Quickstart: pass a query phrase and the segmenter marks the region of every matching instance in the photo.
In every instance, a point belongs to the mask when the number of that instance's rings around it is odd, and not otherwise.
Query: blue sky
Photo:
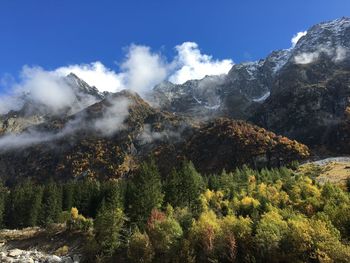
[[[236,62],[259,59],[267,55],[270,51],[289,47],[292,36],[296,33],[304,30],[316,23],[344,16],[350,16],[350,0],[296,0],[292,1],[270,0],[247,0],[243,1],[223,0],[171,0],[128,0],[123,1],[101,0],[97,1],[85,0],[0,0],[0,79],[8,73],[16,78],[24,65],[38,65],[50,71],[63,66],[100,61],[107,67],[113,70],[118,70],[118,63],[122,62],[130,44],[145,45],[150,47],[153,52],[159,52],[170,61],[176,56],[175,46],[187,41],[191,41],[197,43],[202,53],[209,54],[220,60],[228,58]]]

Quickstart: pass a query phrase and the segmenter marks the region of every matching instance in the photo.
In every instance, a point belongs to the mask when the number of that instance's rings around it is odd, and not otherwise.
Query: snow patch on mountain
[[[207,106],[203,106],[207,109],[212,110],[216,110],[220,108],[221,104],[216,104],[218,105],[209,106],[205,105]]]
[[[274,64],[271,69],[272,69],[273,76],[274,75],[276,75],[283,67],[288,61],[291,55],[291,49],[283,49],[285,50],[276,51],[271,53],[269,57],[268,55],[267,61],[268,61]]]
[[[253,99],[254,102],[262,102],[266,100],[270,95],[270,91],[267,92],[260,97],[258,98]]]

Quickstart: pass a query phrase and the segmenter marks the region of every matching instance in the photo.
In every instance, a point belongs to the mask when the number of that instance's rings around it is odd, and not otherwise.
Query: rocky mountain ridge
[[[345,17],[331,21],[322,23],[311,27],[298,41],[294,46],[286,50],[274,51],[264,59],[254,62],[243,63],[234,65],[227,75],[217,76],[208,76],[201,80],[193,80],[181,85],[163,83],[155,88],[154,96],[156,101],[166,101],[166,103],[158,103],[162,108],[180,114],[193,115],[205,118],[213,118],[221,116],[237,119],[248,120],[267,129],[300,141],[314,147],[324,146],[329,150],[349,153],[339,144],[347,140],[348,135],[344,132],[347,124],[346,113],[350,99],[349,95],[350,87],[350,18]],[[334,142],[334,134],[338,140],[335,146],[329,148],[329,141]],[[167,100],[161,100],[165,93]],[[216,106],[207,109],[207,105]],[[208,100],[216,103],[208,104]],[[333,138],[328,137],[332,134]]]
[[[52,177],[56,180],[79,179],[83,178],[114,179],[123,177],[137,168],[139,163],[153,154],[159,153],[160,149],[168,149],[175,146],[177,150],[170,153],[164,153],[159,163],[166,163],[166,159],[179,152],[178,161],[182,158],[195,159],[195,154],[187,154],[192,149],[196,149],[196,156],[201,155],[206,158],[208,152],[220,152],[224,153],[221,142],[225,141],[225,147],[238,150],[227,161],[228,170],[244,164],[240,162],[232,162],[233,158],[243,154],[249,155],[248,148],[258,143],[254,138],[249,142],[247,150],[235,135],[239,131],[226,132],[230,125],[222,125],[220,121],[212,124],[220,130],[220,140],[205,144],[207,140],[203,139],[203,144],[198,149],[196,144],[190,145],[191,140],[203,132],[206,128],[195,121],[152,107],[136,94],[127,91],[123,91],[111,95],[73,115],[53,119],[31,127],[16,135],[7,134],[0,137],[0,176],[6,183],[10,185],[23,178],[31,177],[35,180],[48,180]],[[303,159],[308,156],[308,149],[302,146],[292,155],[295,150],[294,143],[286,138],[286,143],[292,147],[285,151],[276,150],[278,162],[287,163],[293,160]],[[251,134],[258,133],[260,140],[266,140],[267,144],[282,145],[282,141],[274,141],[275,134],[265,132],[257,127],[252,127],[248,124],[240,123],[239,126],[245,130],[248,139]],[[210,171],[219,172],[220,168],[219,160],[214,160],[211,164]],[[196,162],[197,167],[201,169],[209,168],[209,162]],[[265,159],[259,166],[273,166],[279,164]],[[169,168],[176,166],[177,162],[167,164]],[[209,134],[218,132],[218,130],[209,130]],[[264,149],[261,154],[265,154],[269,149]],[[248,162],[249,157],[247,157],[243,160]],[[234,127],[238,126],[233,122]]]
[[[135,168],[139,162],[151,154],[163,153],[164,163],[169,155],[169,166],[174,165],[178,159],[192,159],[200,170],[214,172],[224,167],[230,169],[248,163],[254,167],[273,166],[308,157],[308,149],[293,140],[307,144],[313,150],[320,148],[339,153],[348,153],[350,144],[349,128],[350,94],[349,18],[343,18],[311,27],[295,46],[287,50],[274,51],[264,60],[234,65],[227,75],[208,76],[201,80],[192,80],[180,85],[164,82],[156,86],[146,99],[151,105],[133,92],[125,91],[113,94],[102,94],[72,73],[62,80],[70,87],[74,95],[74,102],[71,106],[54,111],[31,100],[29,94],[21,110],[11,112],[0,117],[0,175],[11,183],[19,178],[31,176],[44,179],[48,174],[58,179],[90,177],[103,179],[123,177]],[[254,148],[262,149],[262,157],[249,151]],[[229,119],[246,120],[261,127],[242,122],[235,122]],[[249,157],[235,160],[238,152]],[[230,155],[229,163],[222,163],[222,159]],[[272,149],[272,144],[279,148],[277,152]],[[268,143],[263,148],[261,143]],[[214,120],[219,117],[226,118]]]
[[[0,114],[0,134],[11,133],[19,133],[28,127],[42,123],[58,116],[63,117],[71,115],[99,101],[100,101],[108,95],[107,93],[100,93],[97,88],[89,85],[83,80],[78,77],[75,74],[71,73],[65,77],[61,78],[61,80],[72,92],[72,96],[73,96],[71,105],[54,111],[44,104],[34,101],[30,93],[23,93],[17,103],[22,103],[23,105],[21,109],[17,111],[12,111],[2,116]]]

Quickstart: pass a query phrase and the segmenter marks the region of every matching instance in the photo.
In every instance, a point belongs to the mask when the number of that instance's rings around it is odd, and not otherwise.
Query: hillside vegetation
[[[337,186],[327,183],[320,185],[308,175],[284,167],[272,169],[253,170],[245,166],[230,173],[224,171],[219,174],[206,177],[198,173],[191,162],[183,162],[181,166],[165,177],[161,177],[153,160],[141,164],[140,168],[129,179],[104,182],[92,180],[73,181],[62,184],[51,183],[43,185],[26,182],[11,188],[2,187],[0,202],[2,227],[19,228],[38,225],[48,227],[55,223],[63,223],[68,230],[86,233],[88,237],[83,253],[85,262],[350,262],[350,248],[348,241],[350,230],[350,194]]]

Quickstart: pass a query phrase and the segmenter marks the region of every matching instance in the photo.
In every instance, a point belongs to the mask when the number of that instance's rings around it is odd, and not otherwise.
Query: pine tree
[[[153,160],[152,159],[149,163],[143,162],[140,167],[138,171],[131,179],[128,184],[127,193],[127,206],[128,216],[130,217],[131,221],[137,223],[142,229],[153,208],[158,208],[162,205],[163,198],[161,181],[159,172]]]
[[[85,179],[87,180],[80,181],[82,182],[75,183],[74,192],[74,206],[76,206],[83,215],[89,217],[95,217],[101,201],[100,192],[100,183],[96,181]]]
[[[44,226],[58,221],[59,216],[62,211],[62,192],[60,188],[58,187],[56,183],[52,182],[49,182],[44,188],[42,202],[40,217],[40,223]]]
[[[25,182],[19,185],[12,189],[6,201],[6,226],[12,228],[20,228],[37,225],[40,210],[42,193],[42,189],[40,186],[36,186],[29,181],[25,181]]]
[[[186,206],[191,207],[196,204],[198,199],[204,188],[204,184],[203,179],[199,173],[196,170],[192,162],[184,162],[180,170],[179,171],[173,170],[173,171],[167,180],[165,187],[165,200],[173,206],[175,207],[179,206],[182,207]]]
[[[94,222],[94,232],[95,240],[103,256],[111,256],[116,249],[120,246],[121,242],[120,234],[125,221],[125,217],[123,211],[118,208],[109,207],[103,204],[97,215],[97,216]]]
[[[5,204],[7,193],[7,191],[2,182],[0,180],[0,228],[3,228],[4,226],[5,208]]]
[[[62,207],[64,211],[70,211],[71,209],[74,205],[74,184],[73,182],[69,182],[63,185],[62,194],[63,194]]]
[[[121,180],[119,181],[106,182],[102,184],[101,189],[102,200],[106,203],[107,206],[110,206],[116,208],[124,208],[125,199],[126,185],[125,180]]]

